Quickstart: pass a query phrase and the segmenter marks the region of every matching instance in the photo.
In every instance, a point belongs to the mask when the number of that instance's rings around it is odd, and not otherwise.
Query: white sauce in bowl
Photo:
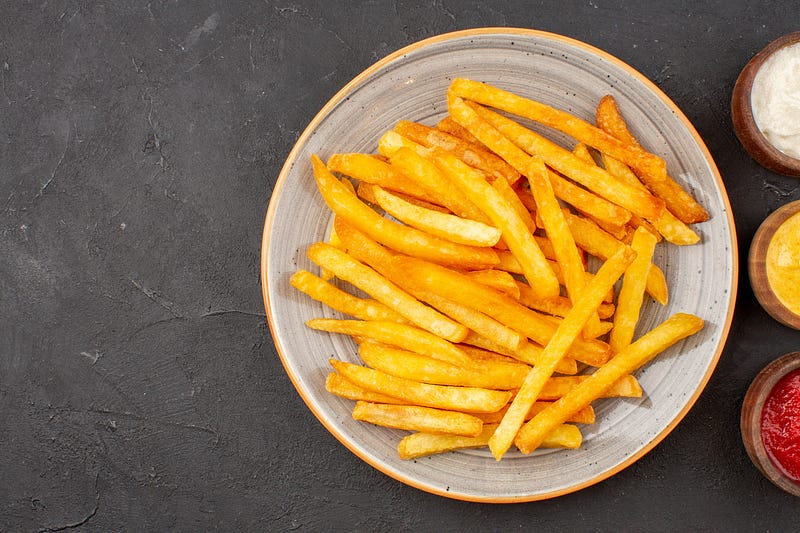
[[[790,157],[800,159],[800,42],[781,49],[771,55],[760,68],[754,79],[751,92],[751,106],[755,122],[764,137],[776,148]]]

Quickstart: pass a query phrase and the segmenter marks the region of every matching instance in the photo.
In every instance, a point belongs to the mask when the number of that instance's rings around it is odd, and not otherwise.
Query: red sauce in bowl
[[[773,463],[785,476],[800,484],[800,369],[796,369],[780,379],[770,392],[763,406],[760,429],[763,443],[768,455]]]

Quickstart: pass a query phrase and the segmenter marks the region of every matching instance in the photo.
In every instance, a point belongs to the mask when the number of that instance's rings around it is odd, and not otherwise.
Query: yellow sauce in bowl
[[[793,313],[800,314],[800,212],[790,217],[778,227],[768,245],[765,262],[768,282],[774,293],[780,302]]]

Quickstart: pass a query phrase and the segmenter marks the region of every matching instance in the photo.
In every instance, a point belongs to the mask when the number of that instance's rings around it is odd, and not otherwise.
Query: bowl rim
[[[683,125],[696,144],[708,166],[721,197],[724,215],[729,228],[731,263],[731,284],[728,288],[729,300],[724,322],[721,326],[719,342],[704,376],[683,407],[666,427],[635,453],[628,456],[614,467],[580,483],[540,494],[503,497],[484,497],[451,493],[428,486],[406,476],[401,472],[386,467],[363,453],[346,441],[336,428],[319,413],[300,386],[299,378],[290,372],[283,349],[273,336],[274,344],[287,374],[306,405],[320,422],[341,444],[366,463],[395,480],[423,491],[452,499],[486,503],[517,503],[549,499],[578,491],[602,481],[622,471],[648,453],[676,427],[694,405],[707,384],[721,356],[731,327],[738,286],[739,258],[736,232],[730,203],[721,175],[707,147],[694,126],[676,104],[654,83],[634,68],[611,54],[584,42],[559,34],[535,29],[493,26],[454,31],[437,35],[412,43],[393,52],[369,66],[340,89],[317,113],[294,144],[279,174],[268,205],[262,237],[261,262],[261,279],[262,293],[267,319],[271,332],[275,331],[268,287],[270,233],[274,222],[278,199],[287,181],[293,162],[318,125],[347,94],[377,71],[407,54],[427,46],[449,40],[482,35],[498,35],[542,38],[566,44],[590,53],[616,66],[637,80],[663,102]]]
[[[800,496],[800,483],[791,480],[777,468],[768,455],[761,436],[761,415],[765,401],[777,383],[789,373],[800,368],[800,351],[787,353],[768,364],[760,371],[751,383],[742,403],[740,423],[741,434],[748,456],[761,473],[774,484],[785,491],[796,496]]]
[[[770,170],[789,176],[800,177],[800,159],[788,155],[776,148],[763,134],[757,124],[753,115],[751,96],[753,83],[760,69],[769,57],[778,51],[788,46],[800,43],[800,30],[782,36],[770,42],[750,59],[740,73],[734,86],[731,99],[731,115],[735,133],[741,144],[752,158],[761,165]]]

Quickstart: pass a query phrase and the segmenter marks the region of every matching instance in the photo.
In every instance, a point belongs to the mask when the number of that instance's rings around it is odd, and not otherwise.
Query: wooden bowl
[[[766,312],[776,320],[784,325],[796,329],[800,329],[800,316],[794,313],[781,302],[771,286],[767,277],[766,258],[768,247],[777,229],[790,217],[800,211],[800,199],[782,206],[767,217],[758,229],[751,244],[748,259],[748,269],[751,286],[757,299]]]
[[[740,74],[734,87],[731,103],[731,110],[734,129],[741,143],[754,160],[766,168],[775,172],[790,176],[800,176],[800,160],[783,153],[772,145],[761,132],[754,119],[751,104],[751,92],[754,80],[761,67],[770,56],[781,49],[800,42],[800,32],[794,32],[783,36],[771,42],[749,61]]]
[[[769,457],[763,443],[761,436],[761,415],[764,404],[770,392],[781,378],[790,372],[800,367],[800,352],[791,352],[777,359],[768,365],[759,373],[751,384],[743,401],[740,425],[742,437],[745,447],[753,463],[762,473],[766,477],[776,485],[785,491],[796,496],[800,496],[800,484],[790,479],[777,468]]]

